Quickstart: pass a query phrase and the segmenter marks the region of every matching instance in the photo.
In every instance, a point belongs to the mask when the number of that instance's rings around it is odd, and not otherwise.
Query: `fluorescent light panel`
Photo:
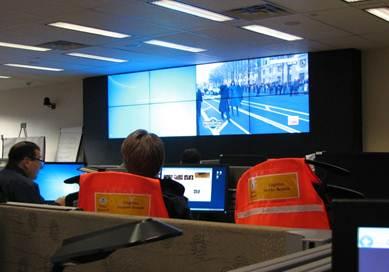
[[[387,21],[389,21],[389,7],[382,7],[380,8],[372,8],[366,9],[367,12]]]
[[[186,51],[197,53],[202,52],[207,50],[199,48],[198,48],[172,43],[159,40],[148,40],[150,41],[146,41],[143,43],[154,45],[171,48],[174,49]]]
[[[342,0],[349,3],[360,2],[365,1],[367,0]]]
[[[100,56],[88,54],[80,53],[68,53],[67,55],[84,58],[100,60],[105,61],[120,63],[127,62],[127,60],[113,58]]]
[[[36,51],[47,51],[51,50],[51,49],[39,47],[33,46],[24,45],[20,44],[8,43],[4,42],[0,42],[0,46],[3,47],[15,48],[20,49]]]
[[[203,9],[199,8],[179,2],[175,1],[167,0],[161,0],[159,1],[155,1],[151,2],[152,4],[167,8],[185,13],[208,19],[214,21],[221,22],[233,20],[233,18],[220,14]]]
[[[99,35],[106,36],[114,38],[125,38],[130,37],[130,35],[114,32],[109,31],[96,28],[88,27],[80,25],[63,22],[54,22],[56,23],[52,23],[48,24],[48,25],[61,28],[77,31],[89,33]]]
[[[262,34],[285,40],[290,41],[300,40],[304,38],[302,38],[298,36],[293,35],[279,31],[273,29],[258,25],[250,25],[246,26],[242,26],[242,28],[247,30]]]
[[[1,76],[0,74],[0,79],[8,79],[12,77],[9,76]]]
[[[21,64],[3,64],[6,66],[22,68],[34,69],[39,70],[51,71],[55,71],[60,72],[58,71],[63,71],[63,69],[57,68],[46,67],[40,66],[23,65]]]

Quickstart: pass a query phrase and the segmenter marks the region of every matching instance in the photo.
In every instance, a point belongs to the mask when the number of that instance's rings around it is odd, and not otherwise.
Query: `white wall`
[[[68,82],[36,87],[30,87],[0,91],[0,133],[6,137],[18,137],[20,129],[20,123],[27,122],[27,130],[28,136],[46,136],[46,161],[54,161],[56,153],[60,128],[82,126],[83,114],[82,80],[73,80]],[[43,97],[49,97],[51,101],[57,103],[57,108],[53,110],[43,105]]]
[[[362,110],[363,132],[363,151],[368,152],[389,152],[389,47],[381,49],[368,50],[362,52]]]

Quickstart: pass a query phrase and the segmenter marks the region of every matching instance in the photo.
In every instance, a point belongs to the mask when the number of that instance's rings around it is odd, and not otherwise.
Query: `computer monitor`
[[[378,271],[376,272],[384,271],[388,271],[389,263],[389,227],[373,228],[375,227],[358,227],[358,271],[363,272]]]
[[[203,165],[166,165],[162,167],[160,175],[162,179],[168,177],[182,184],[185,188],[185,196],[188,198],[191,211],[202,212],[224,212],[226,208],[226,189],[228,178],[228,166],[224,165]]]
[[[389,264],[389,200],[369,199],[344,199],[342,200],[334,200],[333,205],[334,218],[333,223],[333,235],[332,242],[333,246],[332,267],[332,271],[358,271],[360,272],[373,271],[377,272],[382,271],[387,271]]]
[[[228,188],[233,189],[235,189],[240,178],[244,172],[251,168],[250,166],[229,166],[229,177]]]
[[[35,181],[39,186],[42,197],[46,200],[55,200],[60,197],[65,196],[71,193],[79,191],[79,184],[65,184],[64,180],[74,176],[80,175],[85,173],[79,169],[85,165],[82,163],[73,163],[65,162],[67,163],[55,162],[46,162],[44,166],[40,171]]]

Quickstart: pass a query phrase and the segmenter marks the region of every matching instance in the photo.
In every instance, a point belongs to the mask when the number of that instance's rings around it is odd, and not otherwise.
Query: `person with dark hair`
[[[164,161],[164,157],[165,153],[164,149],[164,145],[161,139],[156,135],[152,133],[148,133],[147,131],[142,129],[138,129],[129,135],[123,142],[121,147],[121,151],[124,167],[131,173],[143,176],[150,177],[156,177]]]
[[[121,148],[121,152],[125,168],[131,173],[147,177],[156,178],[164,162],[165,151],[163,142],[156,134],[150,133],[142,129],[138,129],[130,134],[123,142]],[[171,218],[175,218],[190,219],[190,212],[187,199],[184,195],[185,189],[183,185],[169,178],[160,179],[161,188],[165,205]]]
[[[184,150],[181,156],[181,164],[200,164],[201,156],[199,151],[195,148],[188,148]]]
[[[39,187],[34,181],[39,171],[43,166],[43,160],[42,160],[39,146],[32,142],[24,141],[15,144],[10,150],[8,156],[8,162],[4,169],[0,173],[0,190],[2,191],[4,198],[8,201],[33,203],[40,204],[44,203],[44,200],[40,194]]]
[[[123,162],[121,166],[125,168],[130,173],[151,178],[157,178],[164,161],[165,152],[163,142],[158,136],[143,129],[138,129],[127,136],[127,138],[122,142],[121,149],[121,153]],[[161,190],[163,195],[163,199],[170,218],[190,219],[191,217],[190,210],[188,206],[188,200],[184,195],[185,189],[183,185],[169,178],[160,179]],[[65,199],[66,205],[73,206],[78,200],[78,192],[67,195]],[[80,176],[76,176],[66,180],[65,183],[79,183],[80,180]]]

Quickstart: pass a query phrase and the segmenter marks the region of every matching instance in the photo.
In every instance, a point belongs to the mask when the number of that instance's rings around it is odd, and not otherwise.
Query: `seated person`
[[[156,178],[164,161],[164,145],[162,141],[158,136],[143,129],[139,129],[131,133],[123,142],[121,148],[121,152],[123,160],[123,165],[129,173],[131,173],[151,178]],[[171,179],[165,178],[160,181],[164,202],[170,217],[173,218],[190,219],[190,210],[188,206],[188,201],[184,194],[185,189],[183,185]],[[66,201],[67,205],[72,205],[74,201],[78,198],[78,192],[67,196]],[[66,183],[79,183],[79,176],[66,180]]]
[[[33,181],[37,176],[44,163],[41,159],[41,154],[39,146],[32,142],[26,141],[22,141],[11,147],[8,156],[8,161],[4,169],[0,173],[0,190],[2,193],[3,200],[14,202],[22,202],[38,204],[44,204],[46,202],[40,194],[39,188],[38,184]],[[56,201],[60,202],[61,198]]]
[[[181,156],[181,164],[200,164],[201,156],[199,151],[195,148],[188,148],[184,150]]]
[[[161,139],[156,135],[145,130],[139,129],[130,134],[123,142],[121,148],[121,152],[125,168],[131,173],[152,178],[156,178],[164,161],[164,145]],[[185,188],[179,183],[171,179],[166,178],[160,181],[164,201],[170,217],[173,218],[190,218],[190,212],[187,199],[184,195]]]

